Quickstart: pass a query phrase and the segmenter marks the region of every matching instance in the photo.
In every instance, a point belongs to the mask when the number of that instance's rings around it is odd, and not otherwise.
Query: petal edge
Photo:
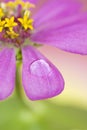
[[[15,54],[13,49],[10,49],[7,48],[3,49],[0,53],[0,100],[2,100],[6,98],[10,95],[11,95],[12,91],[13,93],[15,82],[15,74],[16,66],[15,62],[16,64],[15,58]]]
[[[50,98],[55,96],[59,94],[63,91],[64,87],[64,81],[62,76],[55,66],[54,65],[48,61],[45,57],[36,50],[33,48],[29,46],[27,46],[22,49],[23,61],[23,62],[22,79],[25,92],[29,99],[30,98],[32,100],[38,100]]]

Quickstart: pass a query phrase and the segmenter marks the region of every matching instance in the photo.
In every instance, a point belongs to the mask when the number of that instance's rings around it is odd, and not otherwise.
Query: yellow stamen
[[[34,4],[29,3],[31,2],[25,2],[22,0],[13,0],[15,1],[10,1],[5,3],[3,2],[0,3],[0,32],[4,31],[3,32],[3,37],[5,38],[12,39],[16,39],[17,44],[19,41],[20,43],[20,39],[22,38],[20,38],[22,33],[24,33],[24,30],[27,34],[28,33],[27,31],[33,30],[33,19],[30,18],[31,13],[30,9],[31,7],[35,7]],[[17,7],[20,7],[20,9],[19,13],[18,10],[19,8]],[[22,17],[18,18],[19,14]],[[16,31],[15,33],[15,29],[17,29]]]
[[[1,19],[4,15],[4,13],[1,7],[0,10],[0,17]]]
[[[14,20],[14,16],[10,17],[12,18],[5,18],[5,23],[6,21],[5,27],[8,27],[11,32],[12,30],[14,29],[12,28],[18,25]]]
[[[24,28],[25,30],[29,29],[33,30],[33,24],[32,26],[33,20],[34,19],[29,19],[30,13],[30,11],[26,11],[23,17],[24,18],[18,18],[18,20]]]
[[[3,19],[2,22],[0,18],[0,31],[1,33],[4,27],[5,23],[5,22]]]
[[[32,8],[36,6],[35,5],[30,3],[31,2],[25,2],[21,0],[16,0],[13,2],[10,1],[9,3],[8,1],[6,5],[10,7],[14,7],[13,8],[17,7],[17,5],[21,5],[24,9]]]
[[[7,35],[11,37],[13,39],[19,36],[20,35],[16,33],[12,30],[13,31],[6,31]]]
[[[16,6],[15,3],[16,2],[11,2],[11,1],[5,4],[7,5],[5,6],[13,8]]]

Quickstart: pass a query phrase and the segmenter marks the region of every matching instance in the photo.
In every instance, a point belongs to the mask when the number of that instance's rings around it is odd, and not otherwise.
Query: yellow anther
[[[20,5],[24,7],[25,6],[25,2],[24,2],[21,0],[15,0],[16,5]]]
[[[6,3],[7,8],[8,7],[15,8],[16,7],[16,3],[14,2],[10,2],[12,1]]]
[[[30,11],[26,11],[23,17],[24,18],[18,18],[18,20],[24,28],[25,30],[29,29],[33,30],[33,24],[32,26],[33,20],[34,19],[29,19],[30,13]]]
[[[10,1],[5,4],[9,7],[13,8],[18,7],[16,6],[20,4],[21,5],[22,5],[22,1],[20,0],[16,0],[12,2],[13,1]]]
[[[19,36],[20,35],[16,33],[12,30],[13,31],[6,31],[7,35],[13,39]]]
[[[4,13],[1,7],[0,10],[0,17],[1,19],[4,15]]]
[[[34,8],[35,6],[35,5],[29,2],[25,2],[21,0],[16,0],[12,2],[10,1],[9,3],[8,1],[6,5],[12,8],[16,8],[19,4],[20,5],[25,9]]]
[[[12,28],[18,25],[14,20],[14,16],[10,17],[12,18],[5,18],[5,23],[6,21],[5,27],[8,27],[11,32],[12,30],[14,29]]]
[[[15,0],[16,5],[20,5],[19,4],[24,8],[26,8],[26,9],[35,7],[35,5],[29,2],[25,2],[22,0]]]
[[[5,22],[3,19],[2,22],[0,18],[0,31],[1,33],[4,27],[5,23]]]

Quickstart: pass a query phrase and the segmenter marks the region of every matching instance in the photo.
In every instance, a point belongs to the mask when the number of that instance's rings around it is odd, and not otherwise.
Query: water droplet
[[[42,59],[35,61],[30,65],[30,70],[31,74],[38,76],[47,76],[51,71],[52,70],[48,63],[44,60]]]

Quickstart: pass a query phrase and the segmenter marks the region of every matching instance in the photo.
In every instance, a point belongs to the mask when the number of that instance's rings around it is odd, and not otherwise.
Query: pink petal
[[[22,49],[23,61],[23,69],[22,76],[24,89],[27,96],[32,100],[37,100],[49,98],[55,96],[59,94],[63,91],[64,87],[64,81],[60,73],[55,66],[51,63],[41,54],[36,50],[33,48],[29,46],[27,46]]]
[[[83,55],[87,54],[87,20],[84,22],[78,22],[74,24],[64,26],[60,28],[52,28],[48,29],[44,28],[44,29],[39,31],[36,33],[32,35],[32,38],[33,42],[36,42],[40,44],[45,44],[52,45],[66,51],[73,52],[71,53],[85,54]]]
[[[45,28],[45,25],[49,24],[49,23],[54,21],[55,23],[56,19],[58,21],[62,20],[65,21],[67,17],[68,18],[72,18],[72,16],[78,14],[78,12],[80,12],[81,7],[81,3],[71,0],[50,0],[52,1],[48,0],[47,1],[43,3],[43,4],[36,14],[35,13],[33,17],[34,21],[34,25],[36,29],[39,28],[43,27],[44,26]],[[52,27],[52,24],[51,25]]]
[[[15,54],[13,49],[11,49],[5,48],[4,50],[0,51],[0,100],[2,100],[8,97],[12,92],[14,88],[15,82],[15,74],[16,64],[15,66],[16,63],[15,58]]]
[[[39,1],[37,0],[25,0],[23,1],[28,1],[35,4]]]
[[[33,16],[34,20],[35,20],[34,25],[35,29],[32,35],[31,36],[31,40],[34,42],[41,44],[45,44],[52,45],[61,49],[67,51],[80,54],[87,54],[87,14],[81,13],[80,10],[81,9],[80,6],[81,6],[79,2],[77,2],[70,0],[53,0],[49,2],[49,0],[48,1],[48,2],[44,4],[43,8],[40,9],[37,14]]]

